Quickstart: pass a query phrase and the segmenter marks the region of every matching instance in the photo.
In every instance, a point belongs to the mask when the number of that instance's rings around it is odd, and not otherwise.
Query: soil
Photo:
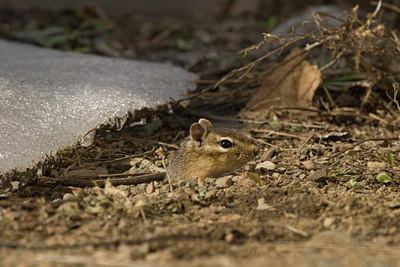
[[[353,98],[352,107],[338,107],[334,113],[315,109],[278,108],[269,110],[262,120],[247,120],[243,124],[235,116],[253,91],[252,87],[238,86],[229,91],[229,84],[195,99],[187,106],[174,106],[174,114],[158,113],[159,126],[150,130],[143,125],[127,127],[120,131],[109,129],[98,132],[93,145],[88,148],[79,147],[75,150],[65,150],[39,167],[42,176],[53,178],[68,175],[81,176],[122,173],[136,166],[130,162],[134,157],[151,161],[151,168],[163,168],[163,157],[168,162],[179,142],[187,135],[190,124],[205,115],[216,123],[224,123],[250,133],[260,148],[258,156],[239,170],[225,177],[201,180],[161,181],[131,185],[80,188],[67,186],[45,187],[36,186],[34,179],[0,199],[0,265],[6,266],[172,266],[400,266],[400,148],[398,116],[370,107],[360,107]],[[223,73],[243,63],[231,54],[257,41],[256,33],[262,32],[257,23],[250,27],[246,20],[224,21],[210,30],[197,24],[188,30],[191,34],[185,42],[165,48],[182,28],[171,27],[167,35],[159,35],[158,42],[136,41],[133,48],[124,44],[134,41],[120,39],[124,32],[120,30],[104,36],[124,45],[114,51],[131,51],[130,57],[173,62],[203,75],[203,80],[221,78]],[[141,26],[150,28],[154,38],[159,23],[151,21],[135,21]],[[222,53],[208,53],[212,59],[202,57],[207,49]],[[245,27],[251,28],[245,38],[241,33]],[[117,18],[113,23],[121,23],[128,18]],[[183,53],[184,44],[190,44],[191,48]],[[155,118],[148,114],[147,125]],[[227,28],[232,30],[231,35],[226,35]]]

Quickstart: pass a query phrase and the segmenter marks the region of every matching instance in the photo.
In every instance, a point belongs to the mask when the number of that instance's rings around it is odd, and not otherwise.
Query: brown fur
[[[181,146],[175,154],[170,163],[168,168],[168,172],[171,178],[176,179],[204,178],[209,177],[217,177],[228,174],[238,168],[239,168],[252,159],[258,151],[257,147],[253,144],[250,139],[240,132],[232,129],[218,128],[213,127],[209,121],[201,118],[198,123],[194,123],[191,128],[195,129],[193,136],[189,136],[181,145]],[[234,146],[223,151],[220,145],[221,137],[226,137],[233,141]],[[200,125],[204,127],[204,132],[200,141],[198,126]]]

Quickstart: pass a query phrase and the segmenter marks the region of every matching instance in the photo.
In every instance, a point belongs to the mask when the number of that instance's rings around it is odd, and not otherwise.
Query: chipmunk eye
[[[220,142],[221,147],[225,148],[229,148],[234,146],[234,144],[230,141],[226,139],[222,140]]]

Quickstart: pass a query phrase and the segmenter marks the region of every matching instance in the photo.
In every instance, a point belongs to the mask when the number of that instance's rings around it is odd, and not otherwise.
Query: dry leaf
[[[322,80],[320,72],[317,65],[312,65],[305,61],[305,52],[296,47],[285,59],[285,60],[278,65],[275,70],[263,79],[261,87],[258,90],[253,96],[241,112],[243,116],[254,114],[262,114],[267,111],[273,106],[305,107],[309,105],[316,89]]]

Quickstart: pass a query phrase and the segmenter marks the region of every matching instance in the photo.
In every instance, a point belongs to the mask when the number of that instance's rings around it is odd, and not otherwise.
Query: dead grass
[[[286,73],[284,77],[293,71],[284,67],[285,62],[301,57],[315,65],[322,74],[322,81],[315,93],[313,104],[328,111],[345,106],[366,108],[373,112],[379,109],[383,109],[397,116],[399,108],[396,103],[398,95],[396,90],[399,79],[400,68],[398,63],[400,58],[400,45],[397,30],[387,30],[385,24],[378,22],[378,15],[382,8],[381,0],[377,5],[375,11],[366,15],[366,17],[360,17],[357,5],[346,14],[346,18],[342,19],[325,13],[313,13],[314,21],[305,23],[314,23],[316,29],[310,33],[302,34],[273,35],[268,33],[263,34],[265,40],[240,52],[246,54],[267,46],[266,53],[245,66],[235,69],[223,77],[213,88],[215,88],[228,80],[239,80],[246,78],[247,84],[271,84],[271,81],[279,81],[271,87],[279,88],[282,84],[282,89],[275,90],[281,91],[288,87],[287,80],[295,79],[300,80],[299,76],[282,79],[277,76],[277,70],[283,68]],[[292,92],[283,92],[280,99],[293,99],[291,105],[285,102],[284,106],[308,106],[295,98],[303,95],[301,87],[289,86]],[[264,97],[257,97],[258,103],[251,103],[251,108],[257,105],[269,106],[265,111],[276,105],[271,99],[271,93]],[[278,56],[283,55],[298,47],[302,47],[301,52],[290,55],[280,64],[268,63],[269,59],[275,60]],[[262,64],[267,71],[260,73],[254,68]],[[339,26],[331,26],[332,19],[339,22]],[[271,91],[273,88],[265,88],[259,90]],[[303,62],[299,61],[299,67]],[[348,95],[353,95],[349,99]]]

